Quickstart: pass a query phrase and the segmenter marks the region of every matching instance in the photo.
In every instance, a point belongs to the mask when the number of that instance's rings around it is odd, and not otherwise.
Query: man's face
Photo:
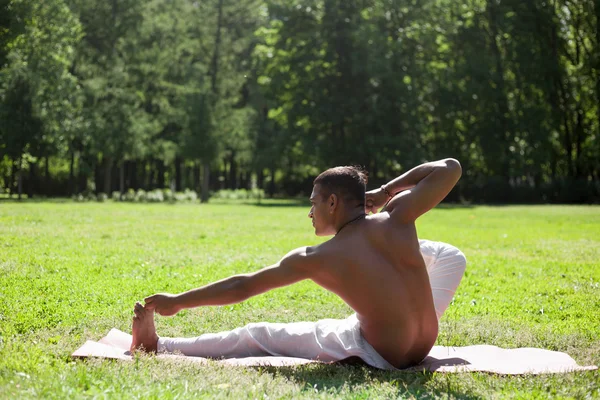
[[[330,202],[331,196],[324,198],[321,186],[318,184],[313,187],[314,188],[310,197],[311,207],[308,217],[312,219],[313,226],[315,229],[315,234],[318,236],[326,236],[335,234],[335,231],[333,227],[333,214]]]

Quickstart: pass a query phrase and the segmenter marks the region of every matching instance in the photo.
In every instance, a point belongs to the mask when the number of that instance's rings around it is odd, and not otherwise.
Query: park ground
[[[527,376],[502,376],[482,373],[460,374],[385,372],[361,366],[308,365],[291,368],[232,368],[213,363],[203,366],[157,360],[151,356],[139,356],[131,363],[106,360],[74,360],[68,355],[88,339],[99,339],[113,327],[130,332],[133,302],[156,292],[179,292],[234,274],[252,271],[275,262],[292,248],[321,242],[314,236],[305,205],[292,202],[181,204],[74,203],[69,201],[23,202],[1,201],[0,206],[0,398],[337,398],[455,397],[462,398],[600,398],[600,375],[596,371],[555,375]],[[537,347],[568,352],[580,365],[600,364],[600,206],[533,206],[477,207],[439,207],[417,221],[419,237],[448,242],[462,249],[468,258],[467,271],[453,302],[442,319],[438,345],[490,344],[505,347]],[[285,322],[347,317],[352,311],[338,298],[307,281],[253,298],[238,305],[187,310],[171,318],[157,317],[158,334],[183,336],[225,330],[256,321]]]

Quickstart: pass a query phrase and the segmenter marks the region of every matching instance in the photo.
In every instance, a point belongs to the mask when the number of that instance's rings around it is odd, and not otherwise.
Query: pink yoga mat
[[[511,375],[523,374],[563,373],[577,371],[596,370],[597,366],[580,366],[566,353],[534,348],[505,349],[489,345],[475,345],[464,347],[455,347],[435,346],[423,362],[408,370],[452,373],[457,372],[486,372]],[[113,328],[109,333],[98,342],[88,341],[71,355],[78,358],[93,357],[127,360],[133,360],[128,350],[132,339],[131,335]],[[218,360],[217,362],[229,365],[240,366],[291,366],[319,362],[312,360],[288,357],[249,357]],[[202,363],[208,363],[206,358],[161,354],[156,358],[165,359],[176,359]]]

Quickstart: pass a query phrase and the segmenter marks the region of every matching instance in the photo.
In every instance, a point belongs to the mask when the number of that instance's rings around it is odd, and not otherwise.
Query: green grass
[[[274,262],[294,247],[318,243],[307,216],[308,208],[289,203],[191,205],[48,202],[4,202],[0,202],[0,398],[63,398],[98,397],[121,398],[280,398],[349,397],[353,398],[440,397],[493,398],[600,397],[600,380],[598,372],[509,377],[490,374],[453,374],[386,372],[363,367],[313,365],[290,368],[230,368],[215,363],[205,366],[159,361],[150,356],[141,356],[131,363],[106,360],[72,360],[68,355],[87,339],[100,339],[112,326],[129,332],[133,302],[155,292],[179,292],[234,274],[255,270]],[[569,352],[580,364],[600,364],[600,207],[535,206],[507,207],[439,208],[418,220],[419,237],[449,242],[462,249],[468,258],[467,271],[453,303],[441,321],[440,345],[492,344],[507,347],[533,346]],[[346,317],[352,312],[341,300],[308,281],[265,294],[238,305],[184,311],[172,318],[157,317],[158,334],[184,336],[229,329],[261,320],[282,322]]]

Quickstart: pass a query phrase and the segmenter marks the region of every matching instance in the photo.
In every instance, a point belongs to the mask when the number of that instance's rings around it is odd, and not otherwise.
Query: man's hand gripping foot
[[[147,309],[138,302],[136,302],[134,309],[135,314],[133,318],[132,337],[133,335],[132,343],[130,349],[131,352],[138,350],[149,352],[157,352],[157,343],[159,338],[156,332],[154,321],[154,311]]]

